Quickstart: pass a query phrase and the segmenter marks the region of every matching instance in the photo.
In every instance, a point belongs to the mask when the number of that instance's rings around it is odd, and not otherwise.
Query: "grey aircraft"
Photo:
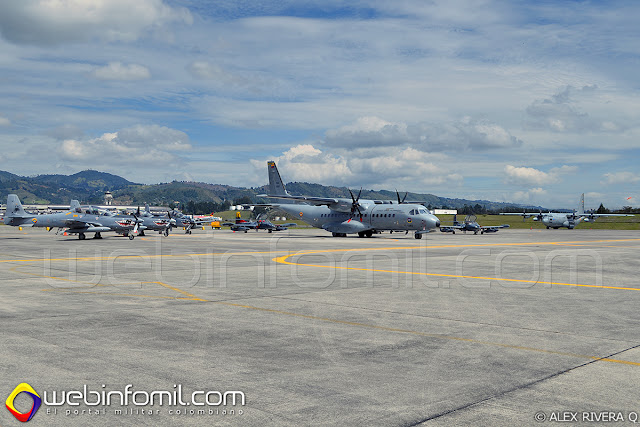
[[[527,212],[519,213],[499,213],[502,215],[516,215],[523,216],[523,220],[528,217],[533,217],[533,221],[540,221],[545,225],[547,229],[551,228],[556,229],[563,227],[570,229],[573,229],[582,222],[595,222],[598,217],[615,216],[623,217],[626,216],[635,216],[630,214],[599,214],[592,212],[585,213],[584,208],[584,192],[580,199],[578,210],[570,213],[551,212],[545,213],[540,212],[536,213]]]
[[[172,218],[170,213],[166,216],[157,216],[152,214],[147,203],[145,205],[145,209],[142,213],[139,207],[135,215],[142,220],[140,235],[144,236],[145,230],[157,231],[161,234],[168,236],[171,228],[176,226],[176,220]]]
[[[297,217],[311,225],[331,232],[334,237],[344,237],[348,234],[357,233],[359,237],[371,237],[375,233],[383,231],[414,231],[415,239],[421,239],[423,234],[430,232],[441,225],[439,219],[428,211],[424,206],[417,204],[377,200],[361,200],[359,192],[357,197],[351,192],[351,198],[333,198],[298,196],[291,196],[286,190],[274,161],[268,161],[269,193],[266,197],[285,200],[290,202],[274,205],[288,213]]]
[[[250,230],[255,229],[256,231],[263,230],[267,230],[269,234],[275,231],[283,231],[288,229],[288,227],[292,227],[297,225],[296,223],[278,224],[274,224],[266,218],[262,220],[259,215],[256,221],[248,221],[238,217],[235,223],[226,222],[221,225],[225,226],[229,226],[232,231],[243,231],[246,233]]]
[[[176,211],[169,211],[166,216],[160,215],[155,215],[151,213],[149,206],[145,203],[145,209],[143,213],[138,209],[136,216],[139,216],[144,221],[142,227],[147,230],[157,231],[165,236],[168,236],[171,230],[176,227],[181,227],[185,228],[185,234],[191,234],[191,229],[197,224],[194,220]],[[140,234],[144,236],[144,229]]]
[[[28,214],[24,209],[17,195],[9,194],[7,198],[7,204],[4,223],[11,226],[34,227],[46,227],[49,231],[53,228],[64,229],[67,234],[78,234],[80,241],[86,238],[85,233],[94,233],[94,239],[102,239],[101,232],[115,231],[122,234],[126,232],[131,240],[137,233],[141,221],[135,217],[116,217],[107,211],[98,209],[90,206],[82,208],[76,200],[72,201],[70,210],[66,212],[38,215]]]
[[[462,223],[456,220],[458,216],[454,215],[453,222],[453,226],[446,226],[442,225],[440,228],[440,232],[450,232],[454,235],[456,231],[463,231],[465,234],[467,231],[472,232],[476,235],[480,232],[480,234],[489,233],[493,233],[498,231],[502,228],[506,228],[511,227],[507,224],[496,226],[482,226],[478,224],[476,215],[467,215]]]

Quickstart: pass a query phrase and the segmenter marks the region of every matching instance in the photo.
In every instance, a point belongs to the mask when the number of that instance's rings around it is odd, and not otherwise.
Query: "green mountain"
[[[53,203],[68,204],[72,198],[84,201],[103,200],[104,192],[117,190],[132,185],[138,185],[116,175],[92,170],[87,170],[71,175],[41,175],[33,177],[24,177],[6,172],[0,171],[0,198],[5,199],[8,194],[14,193],[18,195],[24,203]]]
[[[150,185],[136,184],[116,175],[92,170],[87,170],[71,175],[41,175],[33,177],[23,177],[7,172],[0,171],[0,199],[6,200],[7,194],[16,193],[24,203],[41,203],[68,204],[71,199],[77,199],[82,203],[103,204],[105,191],[110,191],[113,195],[115,204],[132,205],[148,203],[152,205],[167,206],[178,201],[183,206],[187,205],[210,204],[203,210],[210,210],[212,204],[221,204],[225,201],[235,203],[268,203],[269,199],[257,197],[267,192],[267,186],[255,188],[245,188],[226,185],[179,181]],[[468,210],[477,213],[483,213],[487,210],[506,210],[510,207],[516,211],[521,210],[521,206],[511,204],[479,200],[454,199],[441,197],[432,194],[408,193],[406,201],[420,201],[433,208],[443,207]],[[350,197],[348,188],[301,182],[286,183],[287,191],[294,195],[304,195],[320,197]],[[397,200],[396,191],[362,189],[361,197],[366,199]],[[357,197],[359,189],[351,189]]]

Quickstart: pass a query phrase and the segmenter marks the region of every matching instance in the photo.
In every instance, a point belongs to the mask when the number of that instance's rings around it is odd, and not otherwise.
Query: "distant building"
[[[106,191],[104,195],[104,204],[107,206],[111,206],[113,202],[113,196],[111,192],[110,191]]]
[[[453,215],[457,214],[457,210],[451,209],[434,209],[433,212],[434,215]]]

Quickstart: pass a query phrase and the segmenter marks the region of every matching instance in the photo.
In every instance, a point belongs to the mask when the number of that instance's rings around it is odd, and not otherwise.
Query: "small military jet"
[[[506,228],[511,227],[507,224],[496,226],[482,226],[477,223],[477,217],[474,215],[467,215],[462,223],[457,220],[457,215],[454,215],[453,222],[453,226],[440,226],[440,232],[449,232],[453,234],[457,231],[462,231],[465,233],[468,231],[475,233],[473,234],[493,233],[498,231],[502,228]]]
[[[553,228],[554,229],[565,227],[569,229],[573,229],[582,222],[595,222],[598,217],[614,217],[635,216],[630,214],[599,214],[592,212],[585,213],[584,206],[584,192],[580,199],[578,210],[570,213],[551,212],[545,213],[540,212],[536,213],[527,212],[519,213],[499,213],[502,215],[515,215],[522,216],[524,222],[524,218],[533,217],[533,221],[539,221],[543,223],[547,229]]]
[[[440,220],[420,204],[402,203],[398,194],[398,203],[388,200],[360,200],[361,190],[356,197],[350,190],[350,198],[331,198],[290,195],[286,190],[274,161],[268,161],[267,165],[269,180],[269,193],[263,197],[285,200],[287,202],[273,205],[317,228],[321,228],[332,233],[333,237],[344,237],[348,234],[357,233],[359,237],[372,237],[374,233],[378,233],[382,231],[413,231],[416,239],[421,239],[423,234],[430,232],[440,226]]]
[[[260,215],[255,221],[248,221],[241,218],[237,217],[235,223],[230,223],[228,222],[221,224],[225,226],[229,226],[232,231],[244,231],[245,233],[252,229],[259,230],[267,230],[269,234],[275,231],[283,231],[289,229],[287,228],[298,225],[294,223],[280,224],[274,224],[267,219],[260,219]]]
[[[48,231],[57,227],[59,232],[63,230],[69,234],[78,234],[80,241],[86,238],[85,233],[94,233],[94,239],[102,239],[101,233],[111,231],[128,235],[131,241],[138,232],[139,226],[143,222],[134,216],[130,217],[115,216],[109,212],[91,206],[81,207],[77,201],[72,201],[70,210],[66,212],[39,215],[27,214],[16,194],[9,194],[7,198],[7,205],[4,220],[5,224],[13,226],[32,227],[46,227]]]

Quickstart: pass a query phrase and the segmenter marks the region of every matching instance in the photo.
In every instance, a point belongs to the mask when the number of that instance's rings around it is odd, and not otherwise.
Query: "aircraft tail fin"
[[[582,193],[579,204],[577,214],[580,215],[584,215],[585,211],[584,210],[584,193]]]
[[[268,168],[269,184],[269,194],[274,196],[279,195],[288,195],[283,182],[279,173],[275,161],[267,161]]]
[[[150,213],[150,208],[148,204],[149,203],[145,203],[145,213],[150,214],[151,212]]]
[[[25,212],[19,198],[16,194],[9,194],[7,197],[7,201],[6,210],[4,218],[4,223],[8,225],[18,226],[27,223],[30,219],[34,218],[34,215],[30,215]]]

